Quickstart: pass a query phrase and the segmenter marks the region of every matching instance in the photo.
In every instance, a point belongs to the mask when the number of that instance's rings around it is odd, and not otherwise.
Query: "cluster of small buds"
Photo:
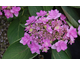
[[[22,9],[20,7],[12,6],[2,6],[2,10],[3,10],[6,17],[8,18],[12,17],[10,18],[13,18],[13,13],[17,18],[19,13],[19,11]],[[2,15],[2,12],[0,10],[0,15]]]
[[[36,53],[40,54],[40,50],[42,50],[42,52],[47,52],[50,48],[55,49],[58,51],[56,52],[60,52],[62,49],[63,51],[67,49],[67,45],[69,42],[72,46],[72,43],[74,43],[76,37],[77,39],[77,33],[76,28],[72,27],[74,26],[69,27],[66,21],[66,17],[56,9],[54,10],[48,11],[48,14],[46,11],[42,11],[41,9],[41,11],[36,13],[38,15],[36,16],[32,16],[28,18],[30,19],[26,20],[26,24],[24,24],[28,26],[25,27],[25,30],[24,37],[21,38],[20,43],[23,43],[21,44],[25,45],[27,44],[30,49],[32,53]],[[55,43],[53,42],[58,41]]]

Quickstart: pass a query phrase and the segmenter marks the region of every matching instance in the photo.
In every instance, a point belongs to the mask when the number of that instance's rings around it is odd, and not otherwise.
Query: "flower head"
[[[13,13],[17,18],[19,13],[19,11],[22,9],[20,7],[12,6],[2,6],[2,10],[3,10],[6,17],[8,18],[12,17],[10,18],[13,18]],[[0,14],[1,16],[2,14],[3,13]]]
[[[50,48],[51,47],[52,49],[56,49],[58,53],[59,52],[62,50],[65,51],[67,48],[67,43],[69,40],[70,44],[74,43],[74,41],[75,39],[73,38],[77,38],[77,34],[76,29],[71,26],[69,29],[69,27],[66,23],[65,19],[67,18],[62,14],[60,13],[59,12],[56,8],[55,10],[52,10],[47,13],[46,11],[42,11],[41,9],[41,11],[36,13],[38,15],[36,16],[32,16],[28,18],[30,19],[26,20],[26,24],[24,24],[28,26],[25,27],[25,32],[26,32],[22,38],[20,42],[21,43],[24,45],[25,45],[27,44],[30,49],[32,53],[36,53],[40,54],[40,50],[42,50],[42,52],[47,52]],[[56,42],[54,41],[58,41],[54,44],[51,42]]]

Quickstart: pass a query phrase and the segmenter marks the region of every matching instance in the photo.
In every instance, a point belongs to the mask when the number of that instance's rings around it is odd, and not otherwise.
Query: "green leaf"
[[[22,10],[19,14],[18,18],[19,18],[21,24],[25,24],[26,23],[26,19],[27,21],[30,15],[28,10],[28,6],[26,7],[25,5],[23,9],[22,7]]]
[[[22,45],[21,43],[17,42],[15,43],[10,45],[4,54],[2,58],[3,59],[31,59],[38,55],[39,54],[34,53],[33,55],[27,45]]]
[[[19,24],[24,28],[28,25],[23,24]]]
[[[17,20],[12,21],[8,29],[8,30],[7,34],[9,43],[11,44],[21,39],[22,36],[23,38],[24,34],[24,29],[20,24],[20,23],[19,19],[15,19]]]
[[[45,11],[49,11],[54,8],[53,7],[53,6],[43,6],[43,8]]]
[[[29,14],[30,15],[28,11],[28,7],[26,7],[22,10],[21,10],[18,17],[15,17],[15,20],[14,18],[10,25],[8,29],[8,30],[7,34],[8,38],[10,44],[14,43],[19,40],[22,39],[20,38],[24,36],[24,27],[21,26],[21,24],[25,24],[27,19],[28,19]]]
[[[80,8],[80,6],[69,6],[75,8]]]
[[[76,11],[76,10],[70,7],[64,6],[62,6],[62,9],[70,22],[73,26],[77,28],[78,26],[78,22],[77,22],[79,18],[79,16]]]
[[[68,50],[64,51],[57,52],[55,49],[52,49],[52,53],[51,58],[54,59],[70,59],[70,55],[69,54],[71,53],[68,53]]]
[[[29,11],[31,16],[34,16],[32,15],[36,16],[36,12],[41,12],[39,11],[44,9],[43,8],[42,6],[28,6]]]
[[[69,26],[73,26],[69,23],[70,22],[66,20],[66,21]]]
[[[70,59],[71,57],[71,53],[69,47],[64,51],[68,56]]]
[[[64,14],[63,10],[62,10],[61,6],[55,6],[56,9],[59,10],[60,13]]]
[[[14,19],[12,18],[10,18],[6,20],[9,22],[10,22]]]

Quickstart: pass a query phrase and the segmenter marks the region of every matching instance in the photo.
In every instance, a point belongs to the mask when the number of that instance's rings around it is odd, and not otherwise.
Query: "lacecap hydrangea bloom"
[[[48,14],[46,11],[42,11],[42,9],[40,12],[36,12],[37,16],[33,16],[29,17],[28,21],[27,19],[25,25],[27,25],[25,28],[25,30],[24,37],[21,38],[20,43],[23,43],[21,44],[25,45],[27,44],[30,49],[32,53],[36,53],[40,54],[40,51],[45,52],[47,52],[50,48],[58,50],[56,51],[59,52],[62,50],[65,51],[67,48],[67,44],[69,44],[70,42],[71,46],[73,42],[74,43],[76,37],[77,39],[77,33],[76,28],[72,27],[74,26],[69,27],[66,21],[66,17],[56,9],[54,10],[48,11]],[[56,43],[53,42],[57,41],[56,42]]]
[[[19,11],[22,9],[20,7],[12,6],[2,6],[2,10],[3,10],[6,17],[9,18],[13,18],[13,14],[17,17],[18,17]],[[0,15],[2,15],[2,12],[0,10]]]

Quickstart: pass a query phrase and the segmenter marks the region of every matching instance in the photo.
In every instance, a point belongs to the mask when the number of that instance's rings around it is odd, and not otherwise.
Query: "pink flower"
[[[23,36],[22,39],[21,38],[20,43],[24,44],[22,45],[26,45],[27,44],[30,48],[30,41],[31,39],[29,34],[25,32],[24,34],[24,38]]]
[[[62,14],[61,14],[60,18],[63,22],[64,20],[64,23],[68,23],[65,21],[66,17]]]
[[[15,16],[18,17],[19,11],[22,9],[19,7],[13,6],[15,7],[11,7],[13,8],[9,11],[12,13],[14,13]]]
[[[49,11],[49,13],[48,18],[52,19],[56,19],[61,16],[61,12],[60,14],[59,11],[57,9]]]
[[[2,10],[8,7],[6,6],[2,6]]]
[[[72,25],[69,30],[68,28],[67,31],[67,37],[70,37],[71,41],[74,42],[74,38],[77,38],[77,34],[76,29],[75,27],[74,29]],[[70,44],[72,44],[71,42]]]
[[[4,10],[5,15],[8,19],[10,16],[12,19],[13,15],[10,11],[11,10]]]
[[[38,17],[39,16],[44,16],[48,13],[46,11],[42,11],[41,9],[41,11],[36,13]]]
[[[60,19],[64,21],[66,18],[63,14],[61,14]]]
[[[80,34],[80,26],[79,24],[78,31],[79,36]]]
[[[72,25],[69,29],[68,23],[67,25],[65,20],[66,18],[63,14],[59,13],[60,12],[56,9],[54,10],[49,11],[49,13],[46,12],[41,10],[42,11],[35,13],[38,15],[36,16],[32,16],[28,18],[30,19],[26,20],[26,24],[24,24],[28,26],[26,26],[24,32],[25,30],[24,38],[23,36],[20,42],[21,43],[24,45],[25,45],[27,44],[33,54],[34,53],[40,54],[41,49],[43,53],[44,52],[47,52],[50,48],[51,47],[52,49],[56,49],[59,53],[62,49],[63,51],[67,49],[67,42],[69,41],[70,44],[74,43],[74,41],[77,36],[76,28],[72,28],[74,27]],[[54,44],[51,42],[55,41],[54,42],[57,40],[59,41]],[[80,30],[80,28],[77,29]],[[80,34],[80,31],[79,32]]]
[[[51,25],[50,27],[47,23],[46,28],[46,30],[50,33],[52,33]]]
[[[73,26],[71,26],[70,29],[67,30],[68,33],[67,34],[68,37],[72,37],[76,38],[77,36],[76,28],[73,28]]]
[[[31,49],[32,54],[36,52],[38,54],[40,54],[40,51],[41,47],[38,43],[32,42],[30,49]]]
[[[46,47],[50,47],[51,45],[50,40],[48,39],[43,39],[43,43],[42,46]]]
[[[67,48],[67,39],[66,41],[60,40],[59,41],[52,45],[51,47],[52,49],[56,49],[58,53],[59,52],[62,50],[65,51]]]
[[[47,20],[46,17],[42,17],[38,19],[40,20],[39,21],[43,22],[43,24],[47,24],[45,23],[48,22],[48,18]]]
[[[57,26],[53,29],[59,32],[59,30],[62,28],[59,26]]]
[[[77,21],[80,23],[80,20]]]
[[[42,50],[42,52],[46,52],[46,54],[49,49],[47,46],[45,49],[45,46]]]
[[[80,30],[78,30],[78,34],[80,35]]]
[[[0,10],[0,15],[2,15],[2,12]]]
[[[24,25],[27,25],[31,23],[34,23],[36,19],[35,20],[35,16],[32,16],[28,18],[30,19],[25,21],[28,22]]]

